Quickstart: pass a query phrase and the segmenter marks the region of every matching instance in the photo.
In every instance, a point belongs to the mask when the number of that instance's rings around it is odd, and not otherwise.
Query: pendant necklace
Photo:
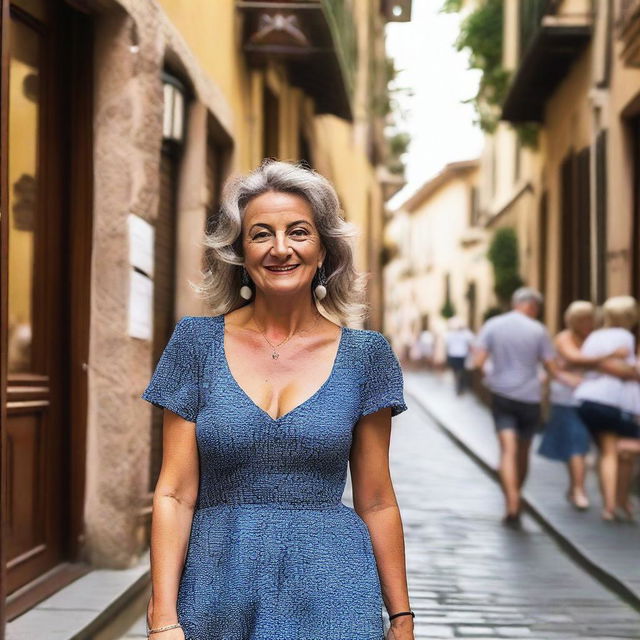
[[[277,349],[287,342],[295,335],[298,333],[303,333],[309,331],[314,328],[317,324],[321,316],[322,315],[318,313],[315,321],[313,325],[308,329],[297,331],[293,333],[282,341],[276,345],[271,342],[255,320],[254,321],[258,329],[272,349],[272,353],[271,357],[275,360],[279,358],[279,353]]]

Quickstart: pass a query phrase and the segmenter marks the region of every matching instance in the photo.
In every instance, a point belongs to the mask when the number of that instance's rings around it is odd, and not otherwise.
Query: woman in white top
[[[581,348],[585,340],[595,328],[595,307],[591,302],[578,300],[571,303],[565,312],[564,317],[566,328],[556,335],[554,344],[558,357],[558,366],[564,374],[562,378],[554,378],[550,384],[551,414],[545,426],[544,433],[538,453],[546,458],[567,463],[570,482],[567,498],[574,507],[581,510],[588,508],[589,504],[584,485],[585,477],[585,455],[589,452],[590,440],[589,431],[578,414],[574,397],[574,390],[583,380],[582,376],[586,368],[597,367],[610,357],[626,357],[627,349],[619,349],[593,357],[582,355]]]
[[[622,361],[616,361],[618,367],[611,369],[585,372],[583,381],[577,388],[574,395],[579,404],[578,412],[596,440],[600,451],[600,484],[603,501],[602,519],[610,521],[615,519],[617,484],[619,439],[638,437],[638,426],[627,408],[629,392],[626,380],[640,380],[640,376],[636,367],[635,338],[631,331],[638,319],[637,302],[630,296],[619,296],[607,300],[603,306],[604,318],[604,327],[591,333],[582,346],[582,354],[589,357],[597,357],[618,349],[626,349],[627,355]]]

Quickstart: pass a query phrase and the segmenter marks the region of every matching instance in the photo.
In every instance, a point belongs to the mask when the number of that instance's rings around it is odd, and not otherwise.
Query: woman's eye
[[[292,235],[297,236],[305,236],[307,235],[307,231],[304,229],[296,229],[292,231]]]
[[[266,237],[269,235],[268,232],[264,231],[258,233],[253,236],[252,240],[261,239]]]

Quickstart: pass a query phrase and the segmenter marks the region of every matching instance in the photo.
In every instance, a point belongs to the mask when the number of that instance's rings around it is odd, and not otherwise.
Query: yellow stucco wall
[[[547,103],[542,139],[544,162],[544,176],[543,187],[548,193],[549,228],[548,245],[546,322],[553,329],[558,331],[557,320],[561,311],[558,307],[560,300],[560,283],[562,276],[561,243],[561,166],[563,161],[570,152],[578,152],[592,143],[592,118],[589,97],[591,83],[592,47],[588,47],[573,65],[567,76]],[[584,214],[589,217],[589,211]]]
[[[378,257],[381,244],[383,205],[381,189],[366,152],[369,111],[369,61],[371,41],[376,36],[371,27],[380,18],[370,0],[355,0],[352,4],[359,54],[353,103],[354,123],[329,115],[315,115],[313,101],[300,90],[290,85],[284,67],[273,63],[264,71],[247,69],[242,51],[240,20],[234,0],[159,0],[160,5],[195,55],[203,69],[229,103],[234,113],[234,150],[232,168],[236,171],[249,171],[262,160],[262,99],[264,82],[276,93],[279,99],[280,119],[279,158],[285,160],[298,160],[298,135],[301,128],[309,135],[312,158],[315,168],[333,182],[339,194],[347,219],[357,225],[361,233],[357,242],[356,261],[359,269],[370,273],[369,296],[372,312],[369,326],[380,329],[382,322],[382,288]]]
[[[252,75],[247,68],[242,53],[240,38],[240,22],[234,0],[158,0],[159,4],[166,13],[170,20],[183,37],[205,72],[217,86],[231,106],[234,116],[234,135],[236,144],[233,163],[235,169],[241,171],[250,169],[254,159],[251,155],[252,150],[247,133],[253,131],[251,118],[252,110]]]
[[[622,46],[621,41],[615,41],[614,46],[613,58],[615,62],[612,68],[609,99],[607,106],[607,115],[609,134],[608,174],[609,178],[608,200],[609,222],[607,229],[609,257],[608,272],[608,286],[610,295],[629,294],[631,285],[630,270],[631,270],[630,241],[632,230],[632,221],[634,185],[632,149],[630,137],[630,119],[640,115],[640,69],[625,66],[620,57]]]

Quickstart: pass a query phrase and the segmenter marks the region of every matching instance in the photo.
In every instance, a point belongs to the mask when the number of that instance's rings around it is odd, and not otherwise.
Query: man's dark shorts
[[[499,432],[503,430],[514,430],[519,440],[527,441],[532,439],[539,426],[541,417],[540,403],[527,403],[507,398],[498,394],[491,393],[491,408],[496,430]]]

